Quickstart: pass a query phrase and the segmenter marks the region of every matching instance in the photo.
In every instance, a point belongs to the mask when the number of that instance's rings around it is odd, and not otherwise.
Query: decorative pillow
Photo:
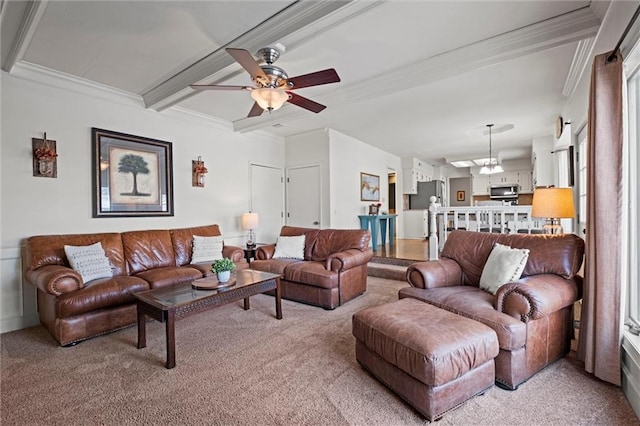
[[[75,246],[65,245],[64,250],[70,266],[80,274],[84,283],[97,279],[112,277],[113,274],[110,263],[100,242],[87,246]]]
[[[483,269],[479,285],[480,288],[489,292],[495,294],[503,284],[519,279],[526,265],[529,254],[529,249],[518,249],[496,243],[491,252]]]
[[[283,236],[278,236],[276,243],[275,252],[272,258],[288,258],[304,260],[305,234],[300,236],[291,236],[287,237]]]
[[[213,262],[213,260],[222,259],[223,240],[222,236],[218,236],[206,237],[193,235],[193,246],[191,263]]]

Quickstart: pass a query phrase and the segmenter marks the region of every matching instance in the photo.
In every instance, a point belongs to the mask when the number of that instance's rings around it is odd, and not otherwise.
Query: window
[[[628,317],[638,325],[640,325],[640,252],[639,248],[640,232],[640,226],[638,222],[638,207],[640,200],[640,174],[637,170],[637,165],[640,161],[640,151],[638,147],[640,140],[640,43],[636,43],[624,64],[627,78],[627,126],[628,130],[626,144],[626,159],[625,163],[626,167],[624,175],[626,192],[624,196],[628,202],[627,219],[628,227],[627,256],[628,262],[626,266],[626,271],[628,287],[627,308]]]

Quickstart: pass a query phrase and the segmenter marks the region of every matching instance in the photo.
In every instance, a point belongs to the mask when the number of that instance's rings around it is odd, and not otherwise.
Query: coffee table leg
[[[167,354],[166,367],[168,369],[174,368],[176,364],[175,353],[175,311],[171,310],[167,311],[166,330],[166,350]]]
[[[249,310],[250,308],[250,299],[251,298],[247,297],[245,298],[244,299],[244,310]]]
[[[276,278],[276,293],[275,297],[276,309],[276,315],[277,319],[282,319],[282,315],[281,298],[281,289],[280,278]]]
[[[146,347],[146,315],[142,311],[139,305],[137,307],[137,320],[138,334],[138,338],[137,349],[141,349]]]

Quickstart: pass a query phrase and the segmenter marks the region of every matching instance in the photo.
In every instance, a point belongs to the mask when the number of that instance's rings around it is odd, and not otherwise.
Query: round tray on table
[[[236,279],[232,277],[226,282],[222,282],[218,281],[217,277],[209,277],[207,278],[198,279],[192,282],[192,287],[196,289],[205,290],[212,290],[230,287],[236,284]]]

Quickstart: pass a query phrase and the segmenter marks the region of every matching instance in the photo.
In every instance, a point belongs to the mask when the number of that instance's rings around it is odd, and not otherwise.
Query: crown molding
[[[595,43],[595,37],[579,41],[566,78],[562,93],[567,99],[572,97],[583,74],[585,69],[589,63],[592,56],[593,47]]]
[[[323,32],[340,22],[352,16],[377,5],[382,2],[360,2],[349,0],[334,0],[330,1],[298,1],[283,10],[197,62],[142,95],[146,107],[157,110],[165,109],[197,93],[189,85],[208,79],[224,70],[231,73],[238,72],[238,66],[231,56],[226,53],[223,47],[232,46],[241,46],[250,51],[256,51],[261,48],[282,41],[286,36],[288,44],[293,45]],[[220,76],[218,80],[228,79],[230,75]]]
[[[1,69],[7,72],[11,72],[16,63],[22,60],[23,56],[31,41],[40,20],[47,6],[49,0],[43,0],[39,1],[17,2],[9,2],[3,3],[2,20],[21,21],[13,34],[7,34],[5,30],[2,33],[2,37],[11,37],[9,52],[3,59]],[[6,21],[2,26],[4,30],[7,26]]]
[[[602,21],[603,21],[610,6],[612,2],[609,0],[592,0],[589,6],[592,10],[595,16],[596,16]]]
[[[414,63],[380,74],[364,81],[347,86],[342,85],[338,88],[327,92],[318,101],[334,107],[346,102],[366,101],[378,97],[431,83],[446,78],[513,59],[529,55],[566,44],[594,37],[600,26],[600,21],[588,6],[575,11],[564,14],[430,57],[425,58]],[[240,119],[233,122],[234,130],[241,132],[251,131],[271,125],[272,119],[264,116]],[[288,111],[280,110],[278,116],[280,122],[291,121],[302,117],[309,112],[297,108]]]
[[[27,62],[23,61],[15,65],[14,71],[8,76],[30,81],[50,87],[54,87],[63,90],[78,93],[83,95],[140,108],[143,107],[142,98],[136,94],[118,89],[79,77]]]

